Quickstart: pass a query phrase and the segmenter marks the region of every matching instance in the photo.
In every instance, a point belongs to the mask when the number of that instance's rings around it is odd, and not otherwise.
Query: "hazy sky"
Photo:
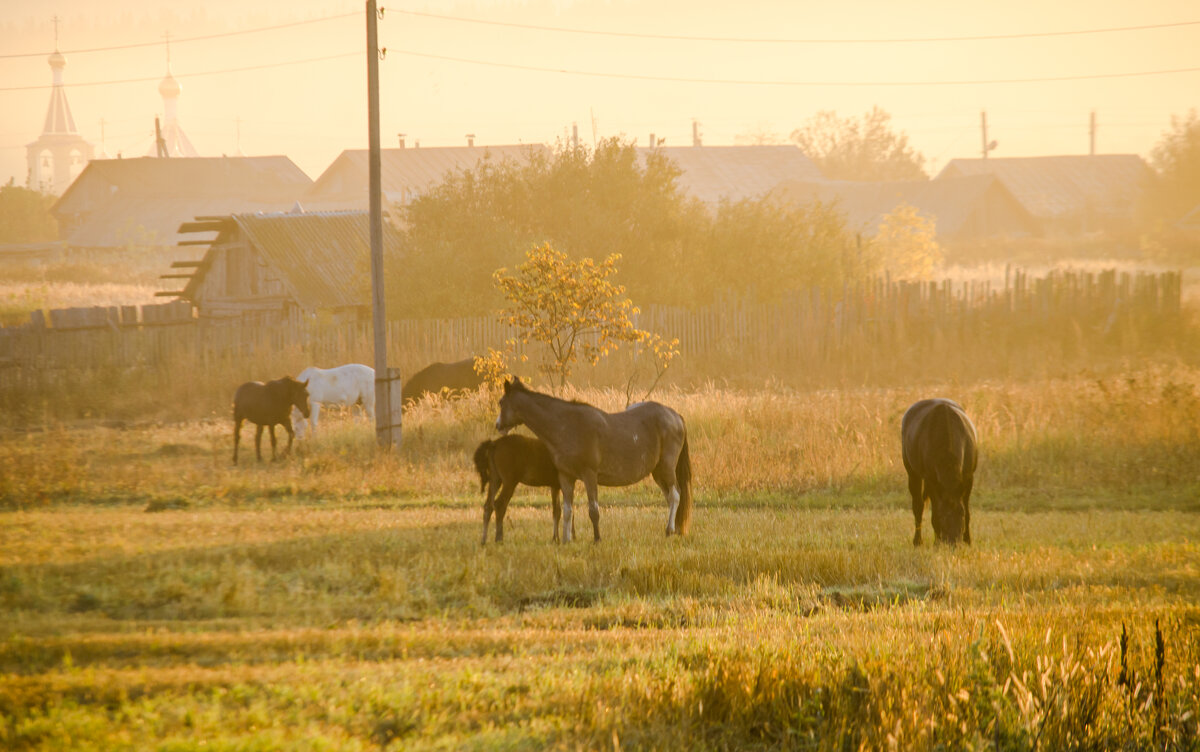
[[[731,144],[760,133],[783,138],[821,109],[856,116],[879,104],[937,170],[950,158],[980,155],[980,110],[986,109],[996,157],[1087,152],[1089,111],[1097,111],[1099,153],[1148,153],[1175,115],[1200,106],[1200,5],[1183,0],[1112,3],[1012,0],[1006,3],[872,2],[587,0],[478,2],[443,0],[398,3],[386,9],[379,40],[389,51],[381,66],[383,144],[389,148],[404,131],[410,146],[461,145],[474,132],[477,145],[553,141],[577,124],[583,140],[622,134],[644,145],[652,132],[671,145],[690,145],[694,118],[707,145]],[[141,157],[152,146],[153,120],[163,109],[157,86],[168,66],[163,34],[171,34],[171,69],[182,87],[179,121],[201,154],[286,154],[315,179],[342,149],[366,147],[365,3],[325,0],[262,4],[227,0],[0,0],[0,181],[25,182],[25,145],[39,137],[50,94],[46,54],[54,48],[53,14],[60,16],[58,47],[67,55],[67,95],[80,133],[100,147],[102,118],[106,153]],[[1191,72],[1023,83],[982,83],[999,79],[1041,79],[1187,69]],[[1178,23],[1169,28],[1064,35],[1052,33]],[[1016,38],[966,41],[848,41],[977,37],[1020,34]],[[236,32],[340,15],[344,17],[253,33]],[[89,48],[116,46],[128,49],[85,52]]]

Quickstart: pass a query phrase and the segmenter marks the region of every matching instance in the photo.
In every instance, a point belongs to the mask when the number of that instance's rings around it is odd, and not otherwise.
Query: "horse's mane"
[[[589,403],[578,399],[566,400],[553,395],[533,390],[521,381],[513,381],[511,387],[517,389],[527,394],[544,398],[557,402],[571,405],[587,407],[599,410],[597,407]]]

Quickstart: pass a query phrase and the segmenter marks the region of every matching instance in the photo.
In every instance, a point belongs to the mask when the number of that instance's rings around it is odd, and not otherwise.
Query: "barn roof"
[[[57,218],[79,218],[69,224],[75,226],[65,241],[74,247],[113,247],[136,243],[155,245],[175,245],[178,225],[194,216],[224,214],[240,211],[274,211],[288,208],[312,184],[307,175],[286,156],[256,157],[178,158],[148,158],[92,160],[50,210]]]
[[[882,218],[902,204],[912,205],[923,215],[935,220],[938,236],[952,236],[968,231],[972,219],[980,212],[987,212],[993,221],[998,221],[1001,210],[1013,220],[1002,229],[1007,233],[1035,234],[1038,230],[1037,222],[1015,199],[994,176],[988,174],[931,181],[830,181],[814,182],[790,181],[782,184],[771,194],[774,198],[797,203],[818,200],[825,203],[834,203],[847,214],[847,225],[872,235],[878,231]]]
[[[549,148],[540,144],[519,144],[470,147],[429,147],[385,149],[381,151],[381,183],[385,200],[397,203],[406,203],[445,179],[448,174],[472,169],[482,161],[527,163],[535,153],[549,155]],[[366,209],[368,199],[369,152],[365,150],[344,150],[315,181],[303,199],[304,206],[324,209]]]
[[[636,150],[643,161],[649,153],[659,153],[673,161],[682,172],[677,182],[685,193],[706,203],[715,204],[723,200],[735,201],[765,196],[783,181],[823,181],[823,175],[814,163],[795,145],[748,145],[744,146],[641,147]]]
[[[996,176],[1013,195],[1030,213],[1041,219],[1051,219],[1081,214],[1088,210],[1106,214],[1126,214],[1131,210],[1152,175],[1151,170],[1140,156],[1131,154],[1077,155],[950,160],[936,178],[935,182],[946,178],[988,174]]]
[[[226,242],[244,240],[258,258],[269,265],[290,292],[298,305],[307,310],[332,309],[369,304],[370,237],[367,211],[237,214],[216,221],[189,223],[197,231],[204,231],[202,225],[221,225],[219,232],[181,297],[192,300],[211,263],[215,248]],[[385,221],[383,238],[385,255],[395,254],[401,245],[394,229]]]

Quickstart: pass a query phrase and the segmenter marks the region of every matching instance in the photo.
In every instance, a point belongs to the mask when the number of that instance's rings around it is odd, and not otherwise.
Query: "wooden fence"
[[[1180,273],[1053,273],[1036,279],[1015,271],[1002,286],[981,282],[911,283],[880,281],[836,290],[796,293],[766,304],[731,298],[694,310],[649,306],[636,318],[638,326],[679,341],[680,372],[702,377],[720,373],[756,373],[835,366],[848,374],[902,363],[921,364],[957,353],[996,359],[1037,350],[1068,355],[1103,348],[1114,353],[1133,353],[1178,329],[1182,282]],[[206,324],[190,319],[175,326],[102,325],[92,329],[28,327],[0,330],[0,380],[32,386],[62,378],[61,373],[168,369],[180,365],[210,373],[242,373],[266,379],[313,364],[325,367],[347,362],[373,363],[370,324],[247,326]],[[456,359],[499,347],[515,333],[492,318],[389,321],[387,335],[391,364],[408,374],[432,361]]]

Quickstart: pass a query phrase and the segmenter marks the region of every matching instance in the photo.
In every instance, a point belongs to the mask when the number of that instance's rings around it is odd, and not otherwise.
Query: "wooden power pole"
[[[375,383],[376,398],[375,403],[377,440],[385,449],[398,446],[400,439],[401,415],[400,379],[398,370],[388,369],[384,282],[381,171],[381,151],[379,113],[379,55],[377,31],[378,12],[375,0],[366,0],[367,28],[368,117],[369,127],[369,219]]]

